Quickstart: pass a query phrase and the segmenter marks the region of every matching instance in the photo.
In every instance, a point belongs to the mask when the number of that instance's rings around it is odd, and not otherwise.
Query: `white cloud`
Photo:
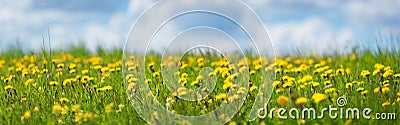
[[[275,45],[278,52],[282,54],[292,53],[297,51],[296,47],[305,52],[309,52],[314,51],[320,53],[328,53],[337,51],[342,50],[342,51],[347,47],[351,47],[350,44],[353,38],[353,34],[351,30],[346,28],[341,29],[338,31],[334,31],[331,26],[322,20],[318,18],[311,18],[313,17],[307,19],[300,22],[286,22],[278,24],[271,26],[270,31],[271,38]]]

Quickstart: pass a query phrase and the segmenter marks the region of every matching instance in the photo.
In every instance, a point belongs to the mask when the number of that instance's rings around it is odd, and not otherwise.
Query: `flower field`
[[[142,59],[140,55],[134,56],[123,62],[123,54],[121,50],[90,52],[84,49],[73,48],[67,51],[55,51],[51,53],[39,52],[24,53],[18,50],[6,51],[0,54],[0,101],[0,124],[139,124],[147,123],[138,114],[129,99],[130,93],[138,82],[144,82],[148,85],[157,101],[170,111],[177,114],[186,115],[202,115],[212,111],[222,104],[241,100],[241,95],[246,95],[246,99],[238,112],[227,124],[362,124],[399,124],[400,94],[400,54],[395,52],[376,53],[368,51],[358,52],[342,55],[319,55],[313,54],[305,56],[295,55],[272,58],[257,58],[250,56],[240,60],[247,63],[230,63],[224,58],[215,55],[209,54],[207,58],[194,54],[189,54],[180,60],[160,63],[162,56],[153,53],[146,56],[146,64],[138,64],[136,60]],[[337,98],[342,97],[346,98],[347,103],[344,107],[361,109],[367,107],[371,109],[370,119],[358,118],[340,118],[332,119],[328,117],[328,111],[324,118],[315,118],[279,119],[277,109],[263,119],[258,118],[252,122],[246,119],[258,94],[260,86],[261,71],[272,72],[276,74],[275,82],[264,83],[274,87],[273,92],[268,104],[268,108],[315,108],[318,113],[322,109],[329,106],[340,108],[337,104]],[[205,87],[199,89],[204,92],[210,91],[209,95],[200,101],[188,101],[177,98],[189,93],[190,89],[197,89],[202,83],[206,76],[198,74],[203,67],[209,67],[214,70],[207,75],[217,77],[215,89]],[[179,65],[179,71],[174,73],[179,77],[178,82],[180,86],[177,91],[169,91],[163,83],[161,68],[169,65]],[[238,87],[237,83],[232,82],[238,75],[231,71],[249,72],[249,88]],[[145,65],[146,71],[146,81],[139,81],[138,74],[124,74],[124,70],[131,71],[138,70],[139,65]],[[383,120],[376,118],[376,113],[396,113],[395,118]],[[152,123],[157,123],[157,112],[152,112]],[[186,124],[186,121],[168,121],[172,124]],[[233,88],[239,89],[232,95],[226,94]],[[225,119],[224,114],[218,114],[218,118]],[[180,58],[170,57],[176,60]]]

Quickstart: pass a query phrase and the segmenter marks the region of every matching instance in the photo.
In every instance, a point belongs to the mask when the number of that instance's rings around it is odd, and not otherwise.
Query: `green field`
[[[199,87],[202,79],[198,73],[202,67],[211,67],[214,71],[217,80],[215,88],[210,94],[201,101],[186,101],[176,97],[186,95],[186,89],[171,93],[162,82],[161,67],[168,66],[170,62],[161,63],[161,55],[154,53],[146,56],[147,60],[145,65],[147,81],[137,81],[143,76],[124,74],[122,70],[135,71],[141,66],[135,61],[141,59],[142,55],[131,56],[126,63],[122,61],[123,55],[122,49],[106,50],[98,49],[96,53],[90,52],[84,48],[72,47],[71,49],[36,52],[24,52],[18,49],[0,52],[0,101],[0,124],[129,124],[142,124],[146,123],[136,112],[128,97],[127,90],[133,90],[137,82],[146,82],[156,98],[164,107],[168,101],[170,111],[181,115],[200,115],[205,114],[217,108],[220,104],[235,102],[241,94],[248,93],[243,105],[238,112],[227,124],[361,124],[400,124],[398,113],[400,106],[400,53],[388,50],[372,51],[354,51],[348,54],[319,55],[315,54],[283,56],[275,58],[256,58],[250,54],[245,59],[248,65],[227,62],[224,58],[208,53],[204,55],[190,54],[179,60],[180,71],[175,74],[179,76],[179,83],[183,86],[192,89]],[[277,112],[269,113],[267,118],[260,119],[250,122],[245,118],[249,114],[260,87],[261,70],[277,73],[275,82],[266,84],[274,86],[273,93],[269,102],[269,108],[295,108],[300,110],[304,108],[314,108],[317,112],[330,105],[339,109],[336,101],[338,97],[347,97],[347,103],[343,108],[371,108],[370,119],[351,119],[341,118],[333,119],[326,117],[319,119],[290,119],[284,120],[276,118]],[[230,81],[234,76],[233,71],[238,71],[242,68],[250,73],[249,89],[243,89],[232,96],[225,96],[230,88],[234,88],[235,84]],[[383,120],[377,120],[375,113],[396,113],[395,119]],[[153,111],[150,122],[157,123],[157,113]],[[178,121],[170,120],[170,124],[186,124],[186,121]],[[218,114],[220,118],[227,118],[222,114]],[[172,60],[170,65],[176,65]],[[271,114],[275,118],[268,118]],[[328,116],[327,111],[324,116]]]

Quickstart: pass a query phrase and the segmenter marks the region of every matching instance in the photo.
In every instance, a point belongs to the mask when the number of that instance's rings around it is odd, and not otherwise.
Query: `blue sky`
[[[346,51],[348,47],[364,44],[371,44],[379,34],[386,36],[400,34],[400,6],[400,0],[388,0],[384,1],[372,0],[356,0],[352,1],[344,0],[338,0],[334,1],[326,0],[281,0],[277,1],[267,0],[243,0],[250,8],[254,10],[261,19],[269,33],[270,37],[274,44],[278,53],[293,52],[296,46],[305,52],[309,52],[314,51],[322,53],[327,53],[337,51]],[[40,49],[43,35],[47,37],[48,29],[50,34],[52,47],[62,49],[71,44],[76,44],[82,41],[89,49],[93,50],[98,45],[105,48],[122,47],[129,32],[131,26],[138,16],[147,8],[156,2],[156,0],[124,0],[120,1],[108,0],[70,0],[66,1],[46,0],[21,0],[17,2],[12,0],[0,0],[0,51],[5,50],[9,45],[13,45],[19,40],[21,48],[26,49],[36,50]],[[190,15],[185,18],[179,19],[172,24],[167,26],[167,32],[163,34],[167,38],[183,29],[199,23],[219,27],[228,32],[237,30],[228,23],[217,17],[210,15],[200,15]],[[184,6],[186,3],[180,3],[179,6]],[[237,13],[245,19],[246,15],[241,15]],[[165,8],[167,11],[173,8]],[[166,43],[160,43],[161,46]]]

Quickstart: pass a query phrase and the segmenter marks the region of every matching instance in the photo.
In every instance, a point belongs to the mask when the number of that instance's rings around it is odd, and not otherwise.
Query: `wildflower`
[[[386,93],[390,92],[390,91],[389,87],[383,87],[382,89],[382,93]]]
[[[153,75],[153,77],[157,77],[160,76],[160,72],[154,72]]]
[[[57,81],[52,81],[48,83],[50,84],[48,85],[55,86],[59,84]]]
[[[277,98],[277,102],[278,104],[283,106],[284,104],[285,106],[288,101],[288,97],[282,95]]]
[[[63,85],[67,85],[72,83],[72,79],[66,79],[63,81]]]
[[[89,72],[89,70],[83,70],[80,72],[84,75],[87,75]]]
[[[13,86],[9,85],[8,85],[4,87],[5,90],[9,90],[13,89]]]
[[[341,69],[336,70],[336,75],[344,75],[345,71],[344,73],[344,69],[341,68]]]
[[[277,87],[280,83],[280,81],[274,81],[273,84],[274,87]]]
[[[21,116],[21,120],[25,120],[30,118],[31,116],[31,112],[32,111],[28,110],[22,115],[24,116]]]
[[[21,97],[20,102],[24,102],[28,99],[26,98],[22,98]]]
[[[364,70],[361,72],[361,76],[365,77],[369,77],[370,73],[368,70]]]
[[[34,111],[36,112],[40,110],[39,109],[38,107],[34,107]]]
[[[79,111],[80,111],[80,105],[78,104],[74,104],[76,105],[72,105],[71,112],[75,112],[75,113]]]
[[[392,76],[393,72],[393,70],[389,70],[385,71],[385,72],[382,76],[385,78]]]
[[[326,85],[330,85],[331,83],[331,81],[325,81],[324,84]]]
[[[227,95],[226,93],[221,93],[217,95],[216,98],[218,100],[224,99],[228,96]]]
[[[400,73],[393,75],[395,78],[400,78]]]
[[[356,91],[359,92],[364,91],[364,88],[363,87],[359,87],[359,89],[358,87]]]
[[[153,81],[151,79],[147,79],[146,78],[145,83],[149,84]]]
[[[362,93],[360,94],[365,96],[366,95],[368,91],[366,90],[365,90],[361,92]]]
[[[250,92],[257,89],[258,87],[254,85],[252,87],[251,86],[249,90]]]
[[[310,75],[306,75],[304,76],[297,82],[302,83],[308,82],[313,80],[313,77]]]
[[[346,88],[352,88],[353,84],[351,83],[347,83],[345,84]]]
[[[286,88],[293,86],[293,82],[287,82],[283,84],[283,87]]]
[[[110,113],[111,112],[114,105],[114,103],[109,103],[111,104],[106,105],[105,110],[106,113]]]
[[[378,87],[373,90],[375,92],[373,93],[377,93],[380,92],[381,88],[382,87]]]
[[[327,88],[329,89],[325,89],[325,93],[337,92],[337,89],[335,88]]]
[[[4,81],[6,83],[10,82],[12,79],[12,77],[7,77],[9,78],[5,78]]]
[[[52,109],[52,113],[55,114],[60,114],[61,113],[63,109],[62,110],[62,106],[61,106],[57,104],[53,106]]]
[[[390,101],[389,100],[385,102],[382,104],[382,108],[383,107],[390,105]]]
[[[308,99],[304,97],[300,97],[296,99],[295,104],[299,105],[304,104],[308,102]]]
[[[379,70],[383,69],[385,66],[381,64],[378,63],[374,65],[374,69]]]
[[[228,96],[228,101],[231,102],[232,102],[239,99],[239,95],[235,94],[233,95],[229,97]]]
[[[103,87],[98,89],[98,91],[109,91],[113,89],[113,87],[111,86],[105,86]]]
[[[225,81],[223,85],[223,89],[225,89],[225,90],[232,86],[232,83],[228,81]]]
[[[284,88],[278,88],[278,90],[277,88],[275,92],[278,93],[285,91],[284,90]]]
[[[64,64],[60,63],[62,64],[59,64],[58,63],[57,68],[61,68],[59,69],[64,68]]]
[[[316,87],[320,85],[320,83],[318,82],[313,82],[311,83],[313,87]]]
[[[314,101],[314,102],[318,104],[320,102],[326,99],[328,97],[324,94],[318,93],[315,93],[312,97],[312,98]]]
[[[60,98],[60,102],[64,103],[68,103],[69,101],[69,99],[65,98]]]

